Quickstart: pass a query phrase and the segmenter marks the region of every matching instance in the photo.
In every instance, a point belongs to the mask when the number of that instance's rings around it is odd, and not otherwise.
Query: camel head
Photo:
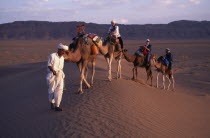
[[[157,68],[159,70],[161,67],[161,62],[162,56],[158,58],[157,59],[157,55],[153,54],[152,54],[150,58],[150,65],[153,67]]]
[[[64,60],[68,60],[69,50],[67,51],[65,51],[64,56],[63,54]]]
[[[76,51],[69,49],[68,52],[67,50],[63,56],[65,61],[68,62],[79,62],[81,59],[81,55],[79,47]]]
[[[155,66],[157,61],[157,59],[155,54],[152,54],[150,57],[150,64],[151,66]]]

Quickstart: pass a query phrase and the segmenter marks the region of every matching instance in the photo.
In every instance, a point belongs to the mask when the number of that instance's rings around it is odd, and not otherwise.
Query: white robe
[[[58,71],[56,75],[52,75],[54,74],[52,72],[47,74],[47,83],[49,87],[48,89],[49,97],[49,101],[53,103],[55,103],[55,104],[58,108],[62,99],[63,90],[64,86],[64,78],[65,76],[62,70],[61,70],[59,71]]]
[[[60,106],[60,103],[62,99],[63,90],[64,86],[64,81],[65,75],[63,71],[63,65],[64,61],[63,57],[59,58],[57,54],[58,53],[54,53],[50,55],[48,59],[48,66],[52,66],[52,68],[56,71],[56,75],[53,75],[53,72],[48,69],[48,73],[46,79],[47,79],[47,83],[49,88],[48,87],[49,100],[51,103],[55,103],[55,106],[58,107]]]

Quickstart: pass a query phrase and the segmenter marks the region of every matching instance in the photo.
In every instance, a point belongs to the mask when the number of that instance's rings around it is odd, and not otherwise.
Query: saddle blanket
[[[100,41],[100,37],[96,34],[88,33],[87,36],[88,37],[92,39],[93,41],[98,43]]]

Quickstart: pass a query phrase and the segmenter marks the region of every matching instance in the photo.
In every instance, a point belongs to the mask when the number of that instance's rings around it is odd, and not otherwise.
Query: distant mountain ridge
[[[80,22],[72,21],[74,22],[59,22],[37,21],[17,21],[10,23],[0,24],[0,40],[28,40],[61,39],[70,39],[76,35],[75,27],[80,24],[86,24],[86,33],[94,33],[100,35],[98,36],[106,37],[108,30],[110,26],[109,24],[100,24]],[[189,39],[187,40],[196,39],[206,39],[210,40],[210,21],[197,21],[179,20],[181,21],[176,21],[166,24],[155,24],[135,25],[137,24],[132,25],[128,25],[118,24],[123,39],[132,40],[143,40],[149,38],[155,40],[176,40]]]

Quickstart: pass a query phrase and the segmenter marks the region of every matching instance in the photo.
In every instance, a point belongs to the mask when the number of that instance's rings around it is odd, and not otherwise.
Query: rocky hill
[[[102,37],[106,37],[106,34],[110,25],[108,24],[99,24],[80,22],[58,22],[36,21],[17,21],[10,23],[0,24],[0,40],[14,40],[12,39],[19,40],[31,40],[54,39],[70,39],[75,36],[75,27],[80,24],[86,24],[86,33],[95,33]],[[195,21],[179,20],[181,21],[176,21],[166,24],[156,24],[134,25],[127,25],[119,24],[120,30],[121,36],[122,34],[123,39],[132,40],[140,40],[148,38],[155,40],[176,40],[189,39],[187,40],[196,39],[206,39],[210,40],[210,21]]]

